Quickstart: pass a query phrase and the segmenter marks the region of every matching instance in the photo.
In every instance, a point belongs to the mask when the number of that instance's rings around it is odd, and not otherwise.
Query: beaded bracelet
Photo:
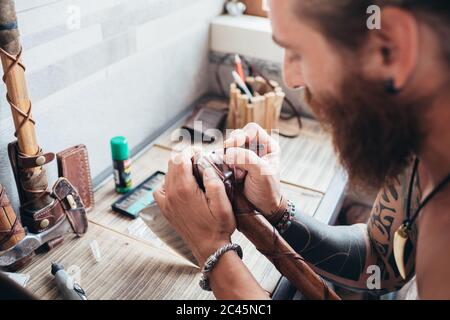
[[[283,215],[280,221],[276,224],[276,229],[280,232],[278,233],[282,234],[288,230],[292,224],[292,220],[295,216],[296,212],[296,208],[294,204],[289,200],[287,200],[287,206]]]
[[[208,275],[214,268],[222,255],[229,251],[235,251],[242,260],[243,256],[243,251],[241,247],[237,244],[229,243],[220,248],[212,255],[208,258],[202,270],[202,276],[200,280],[199,284],[202,289],[206,291],[212,291],[209,281]]]

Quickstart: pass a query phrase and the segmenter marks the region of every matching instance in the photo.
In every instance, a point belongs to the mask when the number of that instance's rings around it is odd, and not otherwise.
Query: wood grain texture
[[[0,52],[0,56],[2,61],[2,66],[6,76],[5,82],[7,89],[7,93],[13,104],[26,115],[31,111],[31,103],[29,98],[27,85],[25,75],[25,70],[20,65],[16,65],[10,69],[14,65],[15,61],[11,58]],[[20,149],[25,155],[32,156],[37,155],[39,148],[36,139],[35,125],[30,121],[26,121],[25,125],[22,125],[26,118],[22,115],[13,109],[12,110],[12,115],[15,127],[17,131],[17,137]],[[19,58],[20,63],[23,61]]]
[[[89,299],[210,299],[214,297],[210,294],[202,291],[198,286],[199,274],[198,269],[180,259],[164,251],[144,244],[120,234],[91,223],[89,227],[89,232],[81,239],[74,238],[66,240],[60,248],[40,256],[22,272],[32,274],[28,287],[39,299],[56,299],[60,297],[50,272],[51,261],[55,261],[64,265],[68,271],[79,269],[80,281],[82,286],[86,291]],[[92,240],[97,240],[102,257],[100,262],[96,261],[91,253],[89,245]]]

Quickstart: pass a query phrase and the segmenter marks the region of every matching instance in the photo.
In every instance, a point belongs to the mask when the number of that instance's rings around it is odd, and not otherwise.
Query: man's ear
[[[393,85],[397,88],[402,88],[409,80],[418,62],[419,25],[414,15],[407,11],[394,7],[387,7],[382,10],[381,17],[381,30],[369,30],[369,40],[364,51],[365,62],[364,60],[365,70],[371,78],[375,78],[385,80],[393,79]]]

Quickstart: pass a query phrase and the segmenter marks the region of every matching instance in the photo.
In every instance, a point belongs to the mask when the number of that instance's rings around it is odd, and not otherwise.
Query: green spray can
[[[115,184],[115,188],[118,193],[126,193],[132,189],[131,168],[131,164],[129,148],[128,143],[126,138],[121,136],[111,138],[111,148],[113,163],[114,176]]]

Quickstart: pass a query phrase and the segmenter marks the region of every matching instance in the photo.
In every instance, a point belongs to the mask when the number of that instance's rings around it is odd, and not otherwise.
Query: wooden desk
[[[20,272],[30,274],[31,278],[27,287],[40,299],[58,299],[59,295],[50,273],[50,266],[52,261],[64,264],[70,270],[75,270],[90,299],[214,299],[213,295],[200,289],[197,283],[200,277],[199,269],[180,257],[152,236],[149,231],[140,219],[134,220],[111,211],[111,205],[119,196],[114,191],[114,184],[111,178],[95,192],[96,208],[88,215],[90,223],[88,232],[82,239],[72,238],[68,239],[58,248],[48,254],[37,256],[29,266]],[[320,139],[322,132],[308,122],[301,136],[295,139],[280,139],[283,150],[282,179],[284,193],[301,207],[303,211],[313,216],[318,212],[330,212],[321,216],[322,221],[329,223],[342,197],[344,189],[340,181],[336,182],[340,187],[335,190],[335,194],[327,194],[327,189],[336,184],[331,182],[338,176],[335,161],[315,162],[310,158],[303,158],[299,145],[313,144],[316,152],[332,153],[332,148],[328,140]],[[182,148],[170,141],[170,136],[174,128],[171,128],[137,157],[133,160],[132,171],[135,186],[157,170],[166,171],[168,161],[172,152],[177,152]],[[281,277],[278,272],[267,259],[258,252],[240,233],[233,234],[234,242],[240,243],[244,249],[244,261],[264,289],[270,292],[274,291]],[[100,263],[95,260],[90,249],[90,245],[94,239],[98,243],[102,257]],[[303,187],[300,172],[309,174]]]

